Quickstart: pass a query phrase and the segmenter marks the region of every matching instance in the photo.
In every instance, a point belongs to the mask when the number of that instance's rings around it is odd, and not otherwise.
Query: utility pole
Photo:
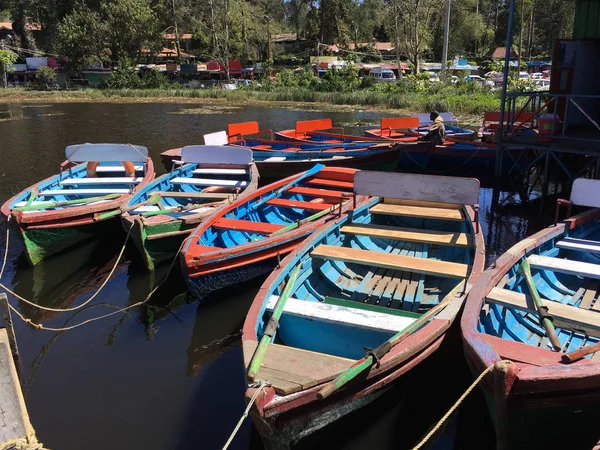
[[[271,43],[270,24],[270,17],[267,15],[265,15],[266,22],[267,28],[268,41],[267,42],[267,60],[270,61],[272,53],[271,52]]]
[[[451,0],[446,0],[446,10],[444,31],[443,48],[442,58],[441,75],[442,80],[445,81],[446,79],[446,69],[448,57],[448,48],[449,34],[450,18]]]
[[[179,32],[178,28],[176,11],[175,4],[175,0],[172,0],[173,17],[174,21],[175,37],[176,47],[178,62],[180,62],[181,56],[180,43],[179,36]]]
[[[524,0],[521,0],[521,10],[520,25],[519,44],[518,63],[517,72],[519,75],[521,68],[521,59],[522,51],[523,39],[524,17]]]

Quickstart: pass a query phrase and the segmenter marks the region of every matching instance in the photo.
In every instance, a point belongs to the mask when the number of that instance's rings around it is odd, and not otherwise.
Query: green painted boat
[[[124,207],[121,215],[123,227],[128,233],[131,229],[131,237],[139,251],[146,270],[151,271],[160,263],[173,260],[177,254],[182,243],[197,226],[221,207],[239,196],[257,189],[259,176],[256,167],[252,160],[252,151],[246,148],[218,146],[204,146],[196,145],[184,147],[182,151],[182,162],[177,162],[172,171],[154,180],[133,196]]]
[[[61,165],[60,173],[35,184],[17,194],[2,205],[1,211],[5,215],[24,242],[25,253],[30,264],[34,265],[51,256],[102,233],[109,222],[113,222],[121,207],[133,194],[154,179],[154,168],[145,147],[126,144],[82,144],[67,146],[66,151],[66,161]]]

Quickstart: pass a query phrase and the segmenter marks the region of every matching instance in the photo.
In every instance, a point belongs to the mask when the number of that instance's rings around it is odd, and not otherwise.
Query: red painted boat
[[[251,410],[251,416],[267,448],[288,448],[304,437],[381,396],[403,375],[428,357],[439,348],[461,307],[469,287],[482,274],[485,254],[483,241],[473,206],[479,196],[478,180],[422,175],[358,171],[354,177],[355,195],[376,196],[314,234],[285,259],[263,284],[250,309],[244,324],[242,341],[245,365],[248,377],[247,403],[257,396]],[[376,358],[366,362],[365,370],[346,384],[339,382],[350,374],[347,370],[366,356]],[[451,274],[441,266],[461,268]],[[274,323],[275,310],[283,312]],[[267,338],[268,345],[265,352],[260,351]],[[405,339],[392,342],[400,334]]]
[[[501,256],[473,287],[467,299],[461,322],[465,356],[474,377],[491,368],[492,372],[485,376],[481,384],[496,430],[497,446],[499,450],[522,448],[558,448],[592,448],[598,440],[597,422],[600,411],[600,301],[597,297],[600,290],[600,209],[592,209],[554,226],[549,227],[518,243]],[[571,204],[600,207],[597,194],[600,181],[579,179],[573,184]],[[551,328],[542,318],[550,316]],[[577,359],[572,352],[582,352]],[[535,296],[542,305],[536,306]]]
[[[67,160],[62,164],[60,173],[35,184],[17,194],[2,205],[1,211],[15,225],[24,241],[27,258],[33,266],[45,258],[90,238],[99,233],[103,225],[116,221],[120,208],[133,193],[155,178],[154,167],[145,147],[123,144],[83,144],[66,147]]]
[[[190,291],[194,297],[201,299],[207,294],[215,290],[256,277],[273,269],[281,257],[292,251],[303,240],[328,222],[337,217],[351,206],[354,169],[327,167],[316,165],[310,170],[268,185],[238,199],[208,218],[194,230],[181,252],[180,261]],[[365,198],[360,197],[356,200],[360,204]]]
[[[418,138],[418,132],[411,131],[411,129],[418,129],[420,125],[419,118],[417,117],[397,117],[395,118],[382,118],[380,121],[380,127],[376,129],[365,130],[364,133],[366,138],[388,140],[406,142],[415,142]]]

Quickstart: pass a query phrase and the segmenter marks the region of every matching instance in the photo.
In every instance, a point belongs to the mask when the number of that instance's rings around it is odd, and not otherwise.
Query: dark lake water
[[[17,336],[22,360],[22,378],[31,420],[41,442],[53,450],[190,449],[221,449],[243,411],[245,384],[239,333],[247,310],[262,279],[213,294],[214,301],[201,307],[187,299],[182,279],[176,272],[154,297],[153,303],[164,308],[137,308],[62,334],[35,330],[15,319]],[[85,142],[131,143],[147,146],[160,174],[160,152],[169,148],[201,143],[203,134],[224,129],[228,123],[255,120],[265,129],[291,128],[296,121],[330,116],[337,125],[356,126],[379,122],[380,114],[369,112],[320,112],[249,106],[223,109],[189,104],[127,104],[85,103],[77,104],[0,104],[0,198],[2,202],[18,191],[57,172],[67,145]],[[464,363],[457,327],[440,352],[404,377],[389,395],[301,443],[303,448],[360,449],[366,448],[393,449],[411,448],[473,380]],[[113,266],[125,236],[117,227],[113,234],[52,258],[32,268],[25,265],[17,239],[11,239],[9,261],[1,281],[23,296],[45,305],[64,308],[80,304],[94,294]],[[166,275],[166,266],[151,275],[142,272],[134,251],[127,251],[110,281],[90,306],[75,313],[53,313],[37,310],[11,297],[10,302],[28,317],[49,327],[64,327],[144,299],[153,286]],[[510,206],[512,194],[500,192],[500,206],[492,210],[492,188],[481,190],[480,217],[489,255],[501,253],[520,239],[547,224],[547,219]],[[493,431],[480,393],[475,391],[448,426],[449,431],[433,446],[440,449],[457,448],[490,448],[493,444]],[[230,449],[262,449],[260,439],[247,419]],[[4,254],[5,218],[0,219],[0,251]]]

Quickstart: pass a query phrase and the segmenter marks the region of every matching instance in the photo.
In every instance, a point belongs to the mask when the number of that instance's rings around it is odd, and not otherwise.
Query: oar
[[[347,383],[365,371],[369,369],[380,359],[386,354],[435,316],[452,301],[462,288],[465,282],[463,280],[453,289],[448,294],[440,303],[432,308],[414,322],[393,336],[360,360],[356,361],[352,366],[345,370],[333,380],[326,384],[317,394],[318,399],[324,399],[342,387]]]
[[[278,235],[286,232],[296,228],[304,224],[318,219],[326,215],[334,212],[336,208],[340,208],[340,205],[333,205],[328,209],[321,211],[303,219],[297,221],[268,235],[271,236]]]
[[[263,204],[272,199],[281,195],[285,191],[291,187],[297,184],[301,181],[305,179],[314,175],[320,171],[325,167],[323,164],[316,164],[315,166],[308,170],[306,172],[287,184],[256,202],[252,206],[253,209],[256,209]]]
[[[249,381],[253,381],[257,375],[267,350],[269,344],[277,329],[279,321],[284,309],[285,305],[291,294],[292,289],[296,281],[301,265],[298,265],[293,271],[283,291],[276,304],[271,317],[264,330],[263,335],[249,365],[248,376]]]
[[[592,353],[600,351],[600,342],[594,344],[588,345],[572,352],[567,353],[562,356],[563,363],[572,363]]]
[[[122,194],[110,194],[105,196],[94,197],[83,199],[79,199],[63,201],[59,201],[39,203],[39,204],[13,208],[13,211],[29,211],[41,209],[45,209],[72,205],[89,203],[113,199],[117,198],[122,196]]]
[[[521,263],[521,272],[525,279],[532,298],[533,298],[540,319],[540,323],[544,328],[555,351],[561,351],[562,346],[557,336],[552,317],[548,312],[548,308],[544,305],[533,280],[532,277],[529,264],[525,257]]]

